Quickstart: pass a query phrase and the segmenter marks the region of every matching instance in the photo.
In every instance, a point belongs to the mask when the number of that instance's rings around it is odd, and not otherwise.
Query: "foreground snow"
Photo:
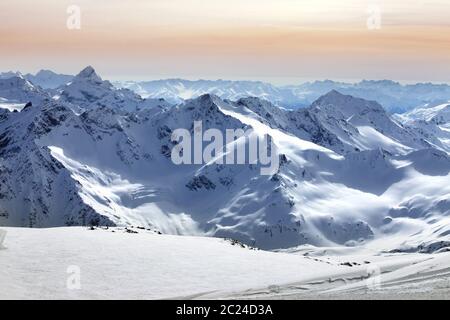
[[[427,281],[428,286],[420,288],[443,298],[449,298],[449,288],[450,254],[377,254],[371,249],[317,249],[305,247],[287,252],[272,252],[253,250],[225,240],[216,238],[161,235],[149,230],[133,229],[134,234],[119,228],[89,230],[81,227],[44,229],[6,228],[7,234],[5,241],[6,249],[0,250],[0,299],[115,299],[204,298],[307,298],[320,296],[331,297],[344,297],[352,293],[367,292],[372,295],[381,291],[410,282]],[[67,282],[79,267],[80,273],[80,289],[68,289]],[[366,279],[374,270],[381,270],[380,289],[373,277]],[[433,279],[440,279],[437,288],[433,287]],[[411,294],[409,290],[403,290],[402,295]]]

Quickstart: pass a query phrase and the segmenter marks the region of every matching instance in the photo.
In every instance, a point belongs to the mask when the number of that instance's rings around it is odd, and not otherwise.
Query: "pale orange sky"
[[[93,65],[99,73],[110,78],[151,79],[167,77],[249,79],[286,83],[309,79],[379,79],[386,78],[403,81],[425,81],[450,82],[450,0],[393,0],[387,1],[349,0],[115,0],[0,0],[0,70],[19,70],[23,72],[34,72],[44,67],[66,73],[75,73],[88,64]],[[70,30],[66,28],[67,8],[72,3],[81,8],[81,30]],[[381,10],[380,30],[367,29],[368,7],[376,4]]]

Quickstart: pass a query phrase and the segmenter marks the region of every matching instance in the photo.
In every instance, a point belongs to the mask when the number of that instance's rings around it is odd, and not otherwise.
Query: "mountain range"
[[[435,101],[448,99],[447,86],[424,85],[406,86],[390,82],[362,82],[351,88],[330,88],[324,93],[305,94],[290,86],[291,97],[302,98],[306,106],[291,110],[279,106],[285,104],[275,97],[282,89],[257,82],[227,83],[217,87],[227,90],[203,93],[203,89],[193,90],[194,82],[188,87],[183,80],[170,85],[178,90],[175,96],[172,91],[151,91],[155,86],[141,87],[148,95],[128,82],[119,88],[99,76],[92,67],[87,67],[69,81],[64,80],[49,87],[19,74],[0,76],[0,226],[46,227],[82,225],[137,226],[169,234],[198,235],[232,238],[263,249],[287,248],[307,244],[319,246],[337,245],[348,246],[391,239],[386,250],[427,252],[443,250],[450,246],[450,122],[448,116],[448,104]],[[182,127],[193,133],[193,121],[202,121],[204,129],[215,128],[225,134],[227,129],[251,128],[259,135],[269,135],[277,147],[280,164],[278,171],[270,176],[260,175],[259,165],[226,165],[213,162],[199,165],[176,165],[169,159],[172,148],[171,133]],[[384,95],[379,94],[380,102],[373,101],[374,89],[389,93],[395,87],[406,96],[394,95],[401,104],[383,107]],[[420,107],[399,115],[392,115],[391,110],[410,108],[413,104]],[[329,88],[327,82],[308,83],[309,87]],[[244,136],[232,143],[248,143]],[[356,95],[349,95],[347,90],[358,90]],[[165,88],[169,82],[164,80],[159,83]]]
[[[247,97],[256,97],[267,100],[279,106],[290,109],[294,109],[308,106],[321,96],[333,90],[337,90],[341,93],[379,102],[390,113],[405,113],[419,106],[444,104],[450,95],[450,86],[446,84],[418,83],[405,85],[389,80],[365,80],[355,83],[340,82],[328,80],[309,82],[293,85],[276,86],[269,83],[257,81],[205,80],[165,79],[164,80],[142,81],[112,81],[113,85],[118,88],[128,88],[144,98],[164,99],[171,104],[178,104],[187,99],[195,98],[208,93],[216,95],[223,99],[234,100]],[[0,79],[9,78],[13,75],[25,78],[35,85],[45,89],[55,89],[70,82],[75,77],[71,75],[59,74],[48,70],[42,70],[34,74],[23,75],[19,72],[10,72],[0,73]]]
[[[207,93],[217,95],[223,99],[236,100],[240,98],[250,96],[262,98],[282,107],[292,109],[308,106],[321,96],[333,90],[349,95],[370,100],[377,100],[390,113],[403,113],[423,104],[447,101],[450,94],[450,86],[446,84],[418,83],[418,84],[403,85],[397,82],[386,80],[375,81],[367,79],[357,83],[338,82],[329,80],[309,82],[296,85],[277,86],[262,82],[256,81],[198,80],[194,81],[179,79],[168,79],[166,80],[142,81],[117,81],[113,83],[118,87],[129,88],[144,97],[161,97],[172,103],[179,103],[185,99],[194,98]]]

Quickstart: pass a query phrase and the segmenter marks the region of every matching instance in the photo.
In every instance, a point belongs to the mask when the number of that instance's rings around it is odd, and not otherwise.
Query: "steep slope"
[[[41,107],[29,107],[18,113],[8,113],[3,115],[0,120],[0,176],[2,180],[0,187],[0,221],[1,225],[16,226],[41,227],[99,223],[112,225],[111,221],[101,216],[83,202],[78,194],[79,186],[71,177],[69,171],[64,168],[62,164],[52,157],[49,148],[38,143],[39,139],[67,121],[76,122],[76,117],[70,110],[62,106],[51,104]]]

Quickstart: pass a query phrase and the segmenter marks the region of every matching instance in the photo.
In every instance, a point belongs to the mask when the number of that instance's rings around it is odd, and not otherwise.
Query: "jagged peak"
[[[91,66],[88,66],[85,68],[77,74],[75,78],[79,79],[83,79],[90,80],[96,82],[101,82],[103,81],[101,77],[96,73],[95,69]]]
[[[238,105],[240,103],[249,103],[247,102],[253,103],[257,103],[262,104],[262,103],[266,104],[270,104],[273,105],[271,102],[265,99],[258,97],[253,96],[249,96],[247,97],[243,97],[238,99],[237,101]]]
[[[335,89],[333,89],[327,93],[326,94],[321,96],[318,100],[322,99],[337,98],[346,98],[344,97],[350,98],[354,98],[353,96],[349,95],[347,95],[343,94]]]
[[[243,97],[236,101],[237,106],[238,105],[242,105],[254,112],[258,113],[258,114],[264,110],[265,110],[264,113],[268,112],[272,113],[276,113],[281,111],[281,109],[271,102],[262,98],[250,96],[251,97]]]
[[[207,93],[195,98],[187,100],[176,107],[178,108],[176,109],[183,110],[186,112],[193,113],[194,118],[203,117],[217,117],[220,113],[221,117],[226,115],[221,111],[221,107],[228,103],[217,96],[213,94]]]
[[[197,100],[201,102],[209,102],[216,103],[218,99],[219,101],[220,99],[217,95],[209,93],[206,93],[199,96],[200,97],[193,99],[196,100]]]
[[[187,106],[189,110],[190,109],[198,107],[201,107],[202,109],[206,108],[210,108],[217,109],[219,104],[223,103],[223,100],[219,97],[215,95],[210,93],[206,93],[199,96],[195,98],[187,100],[183,103],[182,102],[182,106]]]

